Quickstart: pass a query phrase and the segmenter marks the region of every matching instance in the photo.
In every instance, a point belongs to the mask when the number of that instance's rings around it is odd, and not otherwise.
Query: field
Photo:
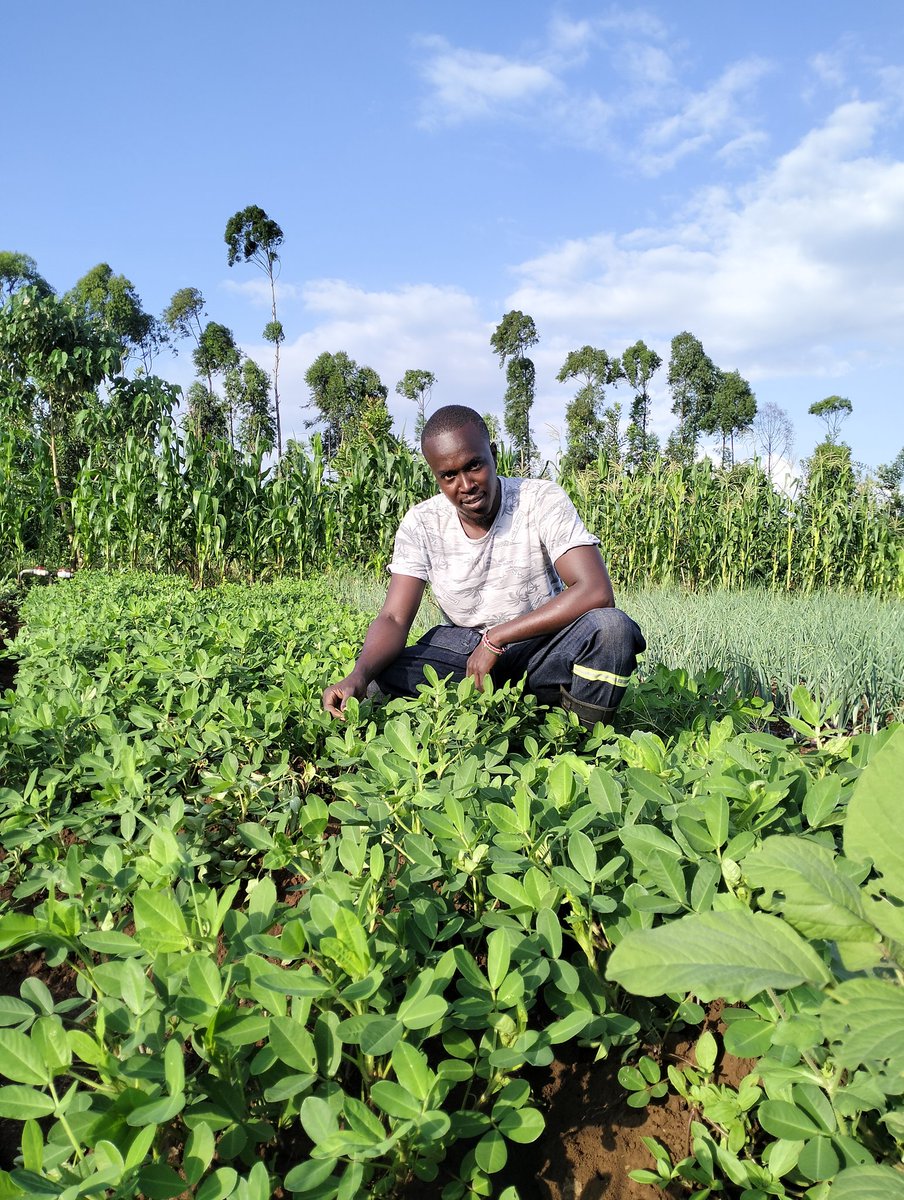
[[[481,694],[429,680],[417,701],[352,705],[345,724],[333,724],[318,707],[323,683],[347,670],[374,604],[335,578],[198,590],[179,577],[83,574],[69,583],[32,590],[22,608],[14,685],[0,702],[0,1122],[0,1196],[354,1199],[360,1196],[521,1198],[696,1196],[886,1198],[904,1197],[901,1150],[904,1139],[904,835],[898,815],[904,748],[900,724],[900,605],[853,599],[845,614],[818,595],[793,629],[786,661],[772,645],[759,664],[745,645],[750,623],[733,618],[730,648],[699,632],[728,623],[720,599],[665,592],[619,598],[657,636],[613,728],[586,733],[573,719],[509,688]],[[839,697],[841,630],[864,649],[872,674],[850,663],[851,693]],[[765,596],[753,601],[759,625],[789,625],[787,614],[765,617]]]

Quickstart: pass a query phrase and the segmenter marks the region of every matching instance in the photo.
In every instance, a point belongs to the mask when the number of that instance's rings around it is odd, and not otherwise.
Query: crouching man
[[[362,699],[372,681],[391,696],[414,696],[426,665],[457,682],[470,675],[479,690],[488,675],[495,684],[524,677],[527,689],[543,701],[573,711],[587,728],[612,719],[645,642],[636,622],[615,607],[612,586],[595,537],[586,528],[564,490],[547,480],[497,476],[496,449],[478,412],[454,404],[435,411],[423,429],[421,448],[439,487],[439,494],[413,507],[399,524],[390,568],[391,580],[383,607],[370,626],[352,673],[323,691],[323,706],[334,716],[340,716],[350,696]],[[447,623],[433,628],[408,649],[405,644],[428,582]]]

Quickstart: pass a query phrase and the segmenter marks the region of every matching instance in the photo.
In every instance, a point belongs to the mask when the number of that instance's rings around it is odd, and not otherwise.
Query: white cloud
[[[533,130],[549,140],[612,156],[620,163],[648,175],[661,174],[692,154],[711,148],[729,161],[758,147],[762,138],[749,114],[754,88],[771,67],[765,60],[751,57],[731,64],[708,87],[692,92],[682,85],[677,55],[683,53],[660,20],[641,12],[616,12],[605,18],[572,20],[560,15],[551,18],[543,38],[516,57],[457,47],[437,35],[419,40],[425,55],[419,69],[428,86],[420,124],[430,130],[475,120],[531,120]]]
[[[847,72],[844,53],[838,49],[834,51],[818,53],[809,58],[808,66],[814,77],[819,83],[837,88],[845,84],[847,79]]]
[[[452,47],[443,38],[426,38],[424,44],[430,53],[422,65],[422,74],[433,90],[422,121],[428,127],[444,124],[457,124],[463,121],[496,114],[500,110],[512,109],[558,88],[556,77],[543,65],[515,61],[499,55]]]
[[[751,123],[747,113],[750,95],[755,86],[770,69],[769,63],[759,58],[752,58],[730,65],[712,85],[687,97],[678,111],[650,125],[644,133],[645,152],[641,159],[642,168],[649,174],[657,174],[670,168],[687,155],[724,138],[736,140],[738,136],[751,134]]]
[[[680,329],[693,329],[719,364],[751,375],[848,370],[874,345],[897,345],[904,309],[904,163],[876,158],[868,153],[883,116],[880,105],[858,102],[844,105],[744,190],[711,189],[701,194],[678,225],[660,232],[641,230],[622,238],[606,233],[567,243],[519,267],[521,282],[506,304],[529,312],[546,335],[565,334],[573,347],[586,340],[614,351],[642,336],[659,342],[660,352]]]

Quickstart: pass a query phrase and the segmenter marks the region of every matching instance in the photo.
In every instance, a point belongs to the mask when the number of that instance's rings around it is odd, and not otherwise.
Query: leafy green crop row
[[[547,1064],[566,1041],[625,1060],[627,1087],[659,1095],[642,1050],[658,1029],[698,1023],[713,983],[705,953],[673,980],[664,954],[657,1002],[632,1000],[630,968],[647,938],[689,922],[766,921],[790,928],[765,940],[769,957],[790,937],[797,977],[752,976],[728,1031],[735,1051],[765,1054],[771,1062],[733,1094],[707,1092],[711,1047],[700,1047],[697,1070],[663,1076],[703,1113],[687,1163],[657,1153],[653,1174],[697,1189],[822,1199],[830,1179],[868,1179],[900,1156],[899,1067],[840,1058],[821,991],[843,968],[899,1002],[896,949],[869,918],[871,956],[834,965],[834,940],[823,931],[794,931],[791,909],[774,899],[775,916],[755,912],[776,844],[819,860],[834,890],[896,908],[897,876],[881,862],[871,885],[865,842],[833,859],[848,811],[897,747],[892,735],[823,736],[807,755],[761,728],[769,706],[715,696],[714,682],[667,675],[631,690],[622,728],[630,729],[654,688],[688,718],[675,734],[584,732],[570,716],[508,689],[480,694],[428,680],[418,700],[352,706],[345,724],[332,724],[318,707],[321,684],[349,663],[366,621],[341,611],[322,584],[193,591],[177,580],[85,577],[29,596],[16,691],[0,702],[0,873],[8,898],[0,909],[0,953],[26,980],[0,999],[0,1116],[22,1124],[20,1161],[0,1177],[0,1197],[41,1196],[268,1198],[277,1189],[312,1200],[399,1195],[412,1178],[430,1182],[444,1198],[517,1193],[495,1185],[513,1149],[542,1135],[543,1115],[520,1072]],[[72,971],[65,995],[46,986],[52,970]]]
[[[82,567],[189,572],[200,583],[308,572],[340,561],[379,570],[390,559],[394,532],[404,511],[436,490],[424,459],[400,442],[364,443],[338,464],[326,462],[317,438],[308,452],[294,442],[275,470],[223,443],[200,442],[189,432],[181,437],[169,419],[163,420],[157,444],[130,433],[121,445],[95,444],[74,476],[70,495],[57,499],[46,445],[11,429],[0,432],[0,468],[9,484],[0,497],[0,561],[33,566],[34,557],[64,557]],[[717,472],[707,460],[686,468],[658,461],[647,471],[630,474],[603,461],[584,472],[561,479],[589,528],[600,536],[613,576],[625,588],[672,584],[695,589],[752,587],[800,591],[843,588],[862,593],[904,595],[901,518],[877,491],[829,470],[815,475],[797,497],[779,494],[758,467]],[[512,474],[511,454],[502,451],[499,470]]]

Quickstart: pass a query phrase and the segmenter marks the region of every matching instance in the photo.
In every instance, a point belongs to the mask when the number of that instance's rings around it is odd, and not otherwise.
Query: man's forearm
[[[614,607],[614,597],[610,590],[578,583],[530,612],[488,628],[488,636],[496,645],[505,646],[514,642],[557,633],[594,608]]]
[[[352,674],[360,675],[367,685],[398,657],[399,653],[404,649],[408,631],[400,626],[396,621],[385,616],[378,616],[370,625]]]

